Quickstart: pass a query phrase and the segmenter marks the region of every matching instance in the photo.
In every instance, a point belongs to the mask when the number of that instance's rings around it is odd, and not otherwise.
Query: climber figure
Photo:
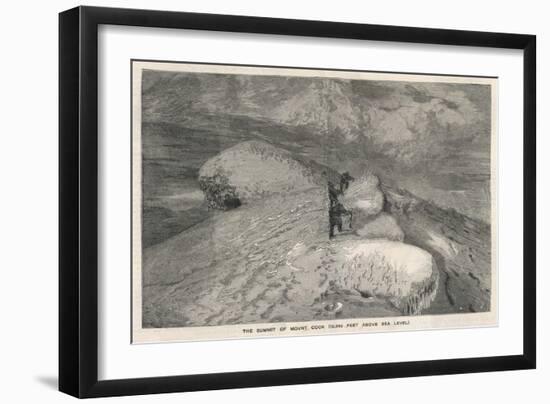
[[[340,181],[340,193],[344,194],[343,193],[349,188],[349,183],[355,179],[355,178],[350,175],[349,172],[345,171],[341,176]]]
[[[332,209],[338,202],[338,197],[341,193],[341,191],[337,189],[331,181],[329,181],[328,184],[328,191],[330,203],[330,209]]]
[[[342,203],[336,202],[334,206],[330,208],[329,215],[329,227],[330,225],[329,233],[329,237],[334,237],[334,227],[337,227],[338,232],[342,232],[343,222],[343,216],[350,216],[350,230],[352,227],[352,211],[348,210],[344,207]]]

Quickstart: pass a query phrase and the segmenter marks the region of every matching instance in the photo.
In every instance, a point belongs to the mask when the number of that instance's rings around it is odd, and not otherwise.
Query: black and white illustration
[[[335,333],[357,318],[357,331],[365,332],[364,323],[390,326],[398,318],[412,329],[495,324],[497,302],[494,227],[495,201],[496,79],[174,63],[133,61],[133,243],[134,339],[150,341],[238,337],[244,328],[272,335],[284,325],[299,324],[302,330]],[[166,330],[165,338],[147,331]]]

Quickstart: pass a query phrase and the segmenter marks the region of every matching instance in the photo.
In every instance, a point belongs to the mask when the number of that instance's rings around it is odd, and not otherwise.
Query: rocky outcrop
[[[379,184],[379,179],[374,175],[370,174],[365,176],[357,178],[351,182],[348,188],[340,199],[345,207],[353,211],[353,226],[356,228],[361,228],[372,219],[372,217],[378,214],[382,211],[384,204],[384,195],[380,189]]]
[[[364,238],[371,239],[384,239],[394,241],[404,241],[404,233],[394,217],[387,213],[383,212],[368,221],[361,227],[356,229],[356,234]]]
[[[374,296],[387,298],[405,314],[413,315],[420,314],[423,309],[428,308],[436,293],[438,281],[438,273],[431,255],[427,252],[417,247],[398,242],[387,241],[359,242],[346,241],[340,247],[343,254],[342,264],[339,269],[336,282],[340,287],[348,289],[355,289],[365,296]]]
[[[261,141],[246,141],[223,151],[204,163],[199,172],[199,182],[207,200],[220,202],[209,203],[210,207],[225,209],[225,200],[231,201],[226,204],[231,207],[270,196],[300,191],[314,187],[326,187],[327,179],[327,174],[313,164],[304,161],[300,161],[290,152]]]
[[[330,279],[327,283],[338,289],[359,292],[363,297],[382,298],[387,299],[404,314],[417,315],[430,306],[437,292],[439,275],[431,254],[417,247],[400,242],[381,240],[345,240],[331,243],[328,264],[326,251],[321,248],[311,252],[303,251],[290,262],[295,271],[300,271],[295,277],[301,285],[311,284],[317,286],[315,281],[318,277]],[[300,299],[308,303],[308,289],[300,288]]]
[[[451,209],[443,209],[432,203],[417,197],[408,191],[386,185],[382,185],[386,198],[386,208],[398,221],[410,242],[431,253],[435,260],[441,275],[441,279],[437,298],[425,313],[432,314],[483,312],[491,310],[492,285],[491,230],[490,225],[463,215]]]

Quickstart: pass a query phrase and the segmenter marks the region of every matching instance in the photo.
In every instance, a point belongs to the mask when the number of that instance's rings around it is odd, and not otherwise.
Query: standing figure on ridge
[[[343,220],[342,220],[345,215],[349,215],[350,219],[350,230],[352,226],[352,212],[346,209],[342,203],[336,202],[334,206],[329,210],[329,224],[330,228],[329,231],[329,237],[334,237],[334,227],[338,227],[338,232],[342,232],[343,228]]]
[[[343,193],[349,188],[349,183],[355,179],[355,178],[350,175],[349,172],[345,171],[341,176],[340,181],[340,193],[344,194]]]
[[[330,208],[332,209],[338,202],[338,197],[341,193],[341,191],[337,189],[331,181],[329,181],[328,184],[328,191],[330,203]]]

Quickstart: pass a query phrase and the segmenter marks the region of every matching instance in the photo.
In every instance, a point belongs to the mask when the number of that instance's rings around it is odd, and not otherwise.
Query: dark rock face
[[[217,172],[214,176],[204,176],[199,179],[200,188],[203,192],[209,209],[213,209],[226,210],[238,207],[242,204],[239,198],[235,187],[229,184],[228,178]]]
[[[443,209],[432,203],[421,199],[404,190],[382,185],[386,200],[385,210],[393,215],[404,232],[407,241],[428,251],[433,255],[440,273],[440,281],[436,298],[426,314],[485,312],[491,310],[492,283],[491,272],[491,227],[487,223],[467,217],[451,209]]]

